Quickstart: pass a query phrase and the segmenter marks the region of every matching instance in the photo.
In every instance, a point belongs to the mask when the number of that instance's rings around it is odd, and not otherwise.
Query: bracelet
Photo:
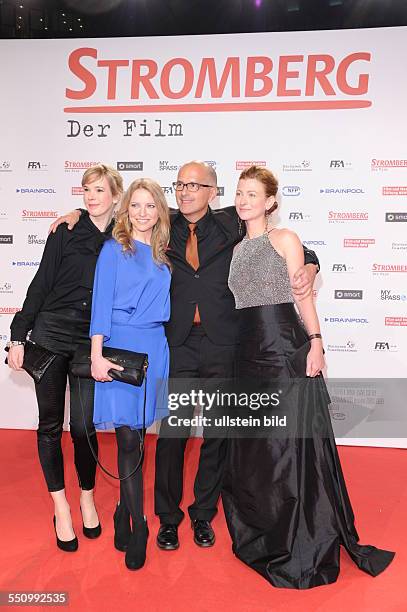
[[[21,345],[24,346],[25,344],[25,342],[23,341],[19,341],[15,340],[13,341],[8,341],[6,345],[6,348],[9,349],[13,346],[17,346]]]
[[[316,334],[312,334],[308,336],[309,341],[310,340],[315,339],[322,339],[322,335],[319,333],[314,333]]]

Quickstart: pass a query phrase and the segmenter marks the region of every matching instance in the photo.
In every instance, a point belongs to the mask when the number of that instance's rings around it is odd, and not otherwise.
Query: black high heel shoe
[[[83,516],[81,506],[80,508],[82,517],[83,531],[84,536],[90,539],[95,539],[101,535],[102,530],[100,522],[99,523],[96,527],[86,527],[83,522]]]
[[[71,540],[67,541],[60,540],[58,537],[56,529],[56,519],[55,514],[53,518],[53,523],[56,537],[56,541],[58,548],[59,548],[65,552],[73,552],[77,551],[78,547],[78,540],[76,536]]]
[[[130,514],[126,507],[122,504],[117,504],[115,512],[113,517],[114,523],[114,545],[116,549],[122,552],[126,552],[131,535],[130,518]]]
[[[128,543],[125,559],[126,567],[131,570],[137,570],[144,566],[146,558],[146,552],[147,540],[149,533],[146,519],[144,516],[142,520],[136,524],[133,523],[133,526],[129,542]]]

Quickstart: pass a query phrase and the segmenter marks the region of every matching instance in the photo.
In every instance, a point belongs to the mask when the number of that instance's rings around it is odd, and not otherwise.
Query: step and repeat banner
[[[407,420],[401,403],[406,374],[407,336],[407,86],[404,68],[407,51],[407,27],[385,29],[150,38],[0,41],[0,75],[3,92],[0,101],[0,347],[9,339],[9,326],[14,313],[21,307],[28,285],[39,264],[50,223],[61,214],[82,204],[81,176],[88,167],[100,161],[120,169],[126,185],[139,176],[151,176],[162,185],[170,205],[176,206],[172,185],[179,167],[190,159],[206,160],[218,172],[219,188],[215,207],[232,206],[239,172],[253,163],[271,168],[280,179],[278,223],[297,232],[304,244],[317,252],[321,265],[314,292],[324,337],[328,379],[333,385],[332,418],[342,442],[405,447]],[[0,427],[36,428],[37,414],[33,385],[27,375],[0,367],[1,398]]]

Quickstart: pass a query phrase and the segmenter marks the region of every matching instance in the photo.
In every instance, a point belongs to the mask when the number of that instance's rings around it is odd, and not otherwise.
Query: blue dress
[[[169,351],[163,323],[169,320],[170,312],[169,292],[171,276],[167,266],[156,264],[153,260],[151,246],[134,240],[135,253],[124,253],[120,244],[112,239],[105,243],[98,258],[94,281],[90,335],[104,335],[104,346],[127,349],[148,354],[149,362],[147,381],[146,426],[167,415],[166,388],[169,366]],[[109,429],[126,425],[139,430],[143,424],[144,383],[140,388],[117,381],[103,383],[95,382],[94,421],[96,429]]]

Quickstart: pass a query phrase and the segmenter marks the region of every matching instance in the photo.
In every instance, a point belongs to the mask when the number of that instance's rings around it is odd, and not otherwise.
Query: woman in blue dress
[[[124,196],[113,233],[113,239],[105,243],[98,260],[95,275],[90,333],[91,339],[92,375],[96,381],[94,411],[94,422],[97,429],[115,428],[118,447],[118,465],[120,477],[127,476],[138,464],[140,457],[140,431],[143,425],[144,386],[136,387],[112,380],[108,373],[113,364],[102,356],[103,346],[127,349],[148,354],[149,362],[146,393],[146,428],[162,416],[164,384],[168,377],[169,354],[164,325],[170,314],[169,292],[171,275],[165,251],[168,243],[170,230],[169,211],[162,189],[156,182],[149,179],[139,179],[132,183]],[[120,481],[120,502],[115,513],[115,547],[126,552],[126,566],[130,569],[138,569],[144,565],[148,532],[143,510],[143,493],[142,472],[140,468],[134,475]]]

